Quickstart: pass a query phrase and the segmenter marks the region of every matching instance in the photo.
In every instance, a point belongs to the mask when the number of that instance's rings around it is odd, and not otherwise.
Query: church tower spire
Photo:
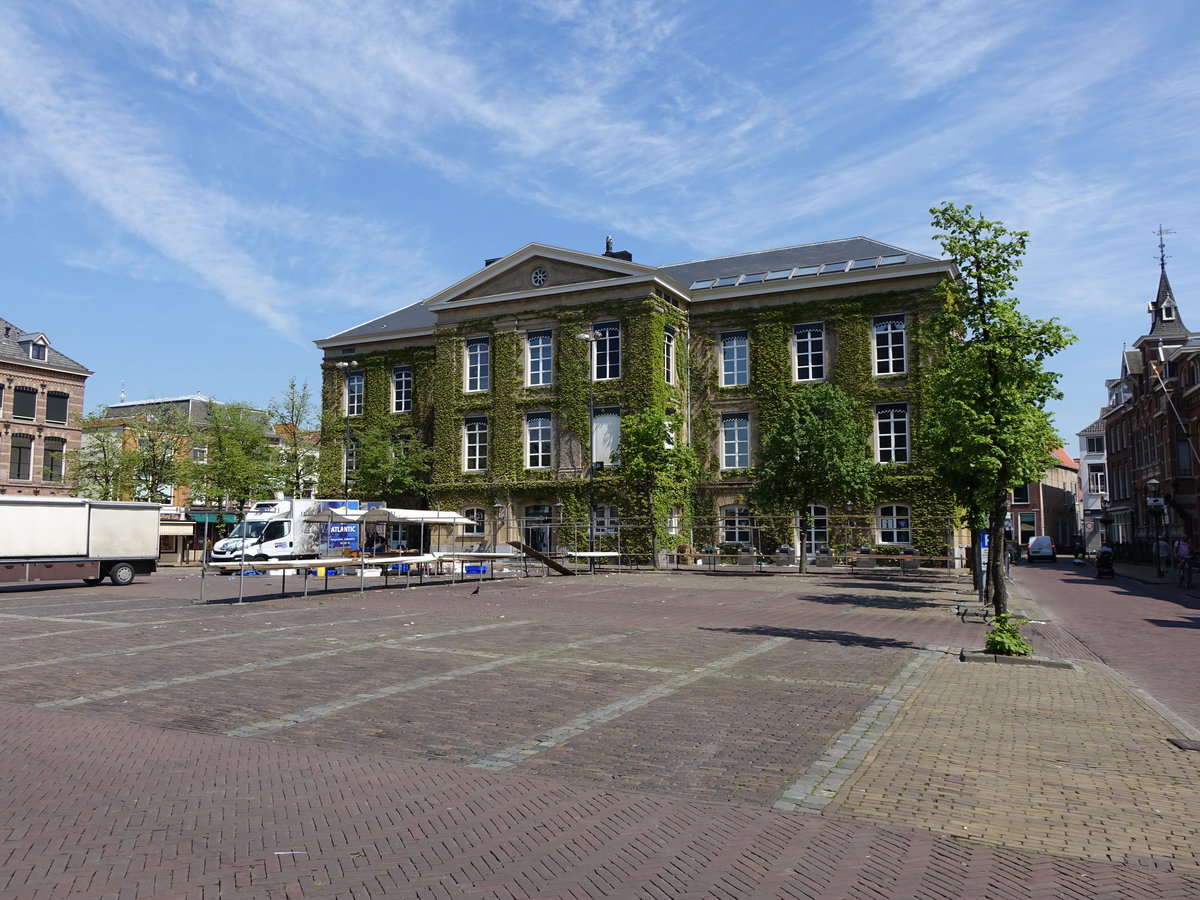
[[[1182,322],[1174,296],[1166,273],[1165,264],[1166,258],[1164,236],[1175,232],[1160,225],[1156,233],[1159,240],[1160,277],[1156,298],[1147,305],[1152,319],[1149,335],[1154,337],[1173,336],[1187,336],[1189,332]]]

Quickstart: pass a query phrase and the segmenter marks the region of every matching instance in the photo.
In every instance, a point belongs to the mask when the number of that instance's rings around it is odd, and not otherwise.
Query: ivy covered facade
[[[789,393],[828,380],[856,399],[872,427],[872,444],[861,449],[881,464],[873,509],[819,509],[812,539],[818,544],[834,542],[833,519],[859,517],[863,531],[855,541],[931,554],[945,553],[952,503],[935,482],[914,441],[922,413],[922,327],[941,302],[940,283],[957,275],[952,264],[861,237],[658,267],[638,264],[625,252],[584,253],[534,243],[495,261],[426,300],[317,342],[323,351],[322,496],[353,488],[357,440],[380,425],[401,440],[422,442],[432,451],[425,497],[394,498],[460,512],[477,522],[454,537],[464,547],[477,548],[516,539],[542,549],[585,548],[609,549],[638,554],[679,545],[792,543],[794,522],[761,527],[749,500],[761,435]],[[668,420],[667,442],[692,449],[697,463],[682,478],[661,477],[636,484],[620,461],[636,451],[620,424],[632,417]]]

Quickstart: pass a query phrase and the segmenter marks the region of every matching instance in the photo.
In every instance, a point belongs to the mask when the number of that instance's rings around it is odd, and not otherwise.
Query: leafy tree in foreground
[[[661,524],[667,511],[660,508],[664,496],[674,493],[678,496],[681,488],[690,488],[699,475],[699,465],[693,448],[675,439],[681,432],[682,423],[679,416],[665,416],[652,410],[644,410],[622,418],[619,451],[620,470],[631,495],[630,500],[635,514],[645,518],[650,524],[652,558],[657,566]]]
[[[83,417],[80,423],[82,442],[80,448],[68,452],[66,461],[72,493],[77,496],[100,500],[116,501],[133,497],[134,454],[127,448],[122,426],[105,416],[103,410]]]
[[[317,476],[319,457],[316,445],[310,438],[316,423],[316,408],[307,382],[299,385],[293,376],[284,392],[269,405],[270,420],[277,425],[280,439],[275,461],[280,489],[293,498],[304,496]]]
[[[1025,252],[1028,232],[1010,232],[1002,224],[975,216],[970,205],[960,208],[947,203],[930,210],[939,243],[960,269],[960,282],[945,282],[946,304],[932,324],[935,361],[927,381],[926,408],[921,438],[945,485],[966,510],[971,525],[986,524],[992,549],[984,582],[998,617],[1007,611],[1007,594],[1002,569],[1004,528],[1010,490],[1041,477],[1060,443],[1045,404],[1061,396],[1056,386],[1060,375],[1044,370],[1044,362],[1075,339],[1057,319],[1037,320],[1019,313],[1017,299],[1009,295]]]
[[[229,502],[241,509],[249,501],[268,496],[276,489],[272,470],[267,418],[263,412],[244,404],[210,404],[207,421],[197,430],[194,439],[196,445],[206,448],[205,459],[191,465],[192,484],[205,497],[215,503]]]
[[[755,505],[762,510],[787,515],[798,514],[800,521],[800,542],[798,558],[801,573],[807,569],[806,537],[812,526],[810,506],[823,503],[839,509],[845,502],[870,503],[874,465],[868,458],[869,425],[858,404],[839,388],[828,382],[804,386],[787,397],[779,414],[767,428],[763,440],[762,463],[757,470],[755,482]]]
[[[430,453],[418,440],[381,424],[373,424],[357,436],[357,467],[351,475],[349,488],[351,495],[360,500],[382,500],[393,506],[399,503],[419,502],[426,492]]]

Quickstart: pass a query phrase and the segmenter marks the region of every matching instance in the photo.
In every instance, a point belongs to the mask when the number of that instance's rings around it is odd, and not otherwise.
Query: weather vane
[[[1159,239],[1160,266],[1165,272],[1165,260],[1167,257],[1165,252],[1164,235],[1173,234],[1176,232],[1171,229],[1164,229],[1160,223],[1156,233]]]

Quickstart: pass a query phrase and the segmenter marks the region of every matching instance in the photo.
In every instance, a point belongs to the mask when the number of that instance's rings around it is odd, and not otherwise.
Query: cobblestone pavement
[[[197,581],[182,573],[163,573],[130,586],[0,592],[0,897],[448,897],[1159,898],[1200,896],[1200,848],[1195,823],[1198,753],[1178,749],[1169,738],[1187,737],[1057,625],[1034,626],[1038,651],[1072,660],[1072,668],[961,663],[958,649],[981,646],[983,625],[955,614],[968,597],[955,582],[910,578],[639,575],[520,579],[410,589],[345,589],[248,603],[195,603]],[[236,598],[236,582],[209,579],[208,599]]]

